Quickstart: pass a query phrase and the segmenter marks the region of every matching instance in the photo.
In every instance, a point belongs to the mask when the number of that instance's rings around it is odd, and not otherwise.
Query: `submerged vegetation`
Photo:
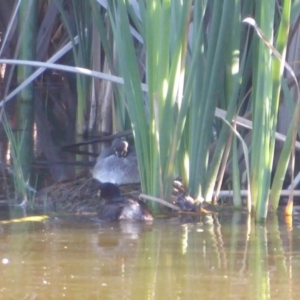
[[[289,187],[283,185],[287,173],[290,180],[289,199],[286,213],[291,213],[294,193],[294,167],[299,168],[295,162],[299,117],[299,90],[297,82],[297,56],[300,10],[300,1],[283,0],[257,1],[234,0],[218,1],[114,0],[77,0],[29,1],[27,7],[20,6],[21,1],[1,1],[0,7],[11,13],[10,20],[1,17],[0,30],[2,34],[0,54],[1,74],[1,109],[6,110],[14,130],[23,130],[35,127],[36,136],[25,134],[26,156],[15,156],[26,173],[32,162],[29,153],[33,153],[32,138],[40,146],[39,150],[50,163],[50,171],[56,181],[67,178],[75,171],[73,167],[60,167],[53,163],[65,158],[58,148],[75,142],[76,134],[94,136],[132,130],[139,166],[143,194],[170,200],[174,178],[180,178],[193,198],[215,203],[225,192],[220,189],[232,191],[234,207],[239,208],[243,206],[241,189],[247,188],[247,210],[253,213],[257,221],[265,221],[269,208],[277,210],[282,189]],[[33,65],[32,60],[40,68],[21,83],[14,72],[15,64]],[[30,33],[22,29],[24,23],[33,24],[29,17],[36,11],[37,15],[36,29]],[[12,120],[22,121],[16,111],[28,112],[28,116],[22,128],[16,127]],[[35,80],[34,89],[29,99],[23,94]],[[23,109],[34,97],[35,107]],[[159,205],[153,202],[153,211],[159,211]],[[280,141],[276,140],[279,135],[276,130],[284,134]],[[19,45],[29,48],[21,53]],[[15,90],[20,93],[15,104]],[[23,43],[34,38],[36,43]],[[18,75],[23,67],[18,65]],[[77,72],[76,76],[65,71]],[[36,117],[32,120],[33,109]],[[16,83],[20,86],[14,90]],[[77,160],[84,159],[78,155]]]

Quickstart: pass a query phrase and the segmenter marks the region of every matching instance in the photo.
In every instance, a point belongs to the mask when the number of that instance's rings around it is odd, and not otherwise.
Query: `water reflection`
[[[294,218],[294,228],[284,221],[272,215],[265,226],[255,225],[244,213],[224,214],[217,216],[204,216],[191,223],[181,219],[157,220],[152,224],[124,222],[120,223],[101,223],[85,218],[51,218],[42,222],[28,222],[5,224],[0,224],[0,299],[160,299],[299,299],[298,281],[300,270],[299,220]]]

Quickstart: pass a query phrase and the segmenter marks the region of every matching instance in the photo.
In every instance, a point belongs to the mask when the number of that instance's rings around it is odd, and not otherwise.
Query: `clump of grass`
[[[29,205],[31,208],[33,206],[36,190],[29,185],[29,178],[24,178],[24,176],[21,163],[20,162],[19,156],[22,150],[22,145],[23,135],[16,136],[13,132],[11,125],[8,120],[4,111],[0,114],[0,120],[2,124],[10,144],[11,166],[11,172],[13,179],[14,184],[15,198],[21,201],[20,206],[22,206],[26,212],[26,207]]]

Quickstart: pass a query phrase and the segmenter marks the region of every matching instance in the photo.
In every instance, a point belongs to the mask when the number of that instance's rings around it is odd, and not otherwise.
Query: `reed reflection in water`
[[[55,218],[42,222],[28,222],[0,224],[0,299],[299,299],[300,292],[298,280],[300,276],[300,264],[299,221],[295,216],[293,226],[274,215],[270,218],[265,226],[255,224],[243,214],[237,213],[231,214],[227,213],[216,216],[204,216],[196,220],[184,220],[177,218],[166,220],[157,220],[152,224],[124,222],[120,223],[99,223],[92,220],[77,218]]]

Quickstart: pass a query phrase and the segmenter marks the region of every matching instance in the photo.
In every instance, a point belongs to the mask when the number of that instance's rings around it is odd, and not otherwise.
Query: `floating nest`
[[[100,185],[98,181],[92,178],[91,173],[87,170],[78,174],[75,179],[58,183],[38,191],[32,205],[34,212],[42,213],[49,213],[53,212],[58,213],[73,213],[83,215],[94,215],[101,202],[100,197]],[[202,208],[202,205],[199,206],[196,201],[187,194],[180,181],[174,181],[173,187],[172,204],[177,207],[179,213],[184,213],[192,216],[196,216],[200,213],[212,213],[211,209],[207,210]],[[129,184],[125,185],[119,186],[122,195],[133,196],[138,197],[141,193],[141,188],[140,184]],[[170,212],[170,208],[166,208],[165,213]]]
[[[42,212],[69,212],[85,214],[93,213],[100,202],[99,183],[94,179],[92,177],[91,173],[87,170],[78,174],[75,179],[66,181],[60,182],[38,191],[34,200],[33,207],[34,211]],[[140,184],[132,184],[119,187],[123,195],[133,195],[137,196],[141,193]]]

